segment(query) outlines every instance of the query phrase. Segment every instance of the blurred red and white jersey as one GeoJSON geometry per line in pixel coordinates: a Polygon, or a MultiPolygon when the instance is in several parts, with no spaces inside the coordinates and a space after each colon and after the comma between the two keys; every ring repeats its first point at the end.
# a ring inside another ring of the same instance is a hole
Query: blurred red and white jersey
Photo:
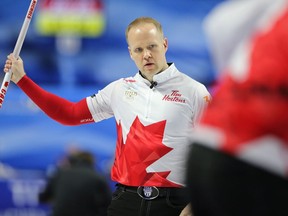
{"type": "Polygon", "coordinates": [[[288,49],[288,0],[232,0],[219,5],[207,18],[204,24],[211,50],[216,66],[219,71],[219,82],[213,95],[213,100],[203,118],[192,139],[212,148],[221,150],[235,156],[240,159],[288,179],[288,49]]]}

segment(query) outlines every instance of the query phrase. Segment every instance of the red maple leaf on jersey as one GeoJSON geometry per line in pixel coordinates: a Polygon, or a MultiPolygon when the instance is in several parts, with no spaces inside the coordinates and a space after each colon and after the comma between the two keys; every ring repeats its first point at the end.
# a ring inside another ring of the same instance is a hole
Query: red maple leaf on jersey
{"type": "Polygon", "coordinates": [[[127,136],[126,143],[123,142],[122,130],[121,121],[117,126],[117,131],[118,135],[117,142],[117,147],[114,165],[112,171],[112,179],[123,184],[134,186],[143,186],[147,185],[162,186],[172,186],[177,187],[178,185],[171,182],[166,179],[170,171],[156,172],[147,173],[146,168],[172,150],[172,148],[166,146],[162,143],[166,120],[155,123],[150,125],[144,126],[140,121],[138,117],[136,117],[133,123],[127,136]]]}

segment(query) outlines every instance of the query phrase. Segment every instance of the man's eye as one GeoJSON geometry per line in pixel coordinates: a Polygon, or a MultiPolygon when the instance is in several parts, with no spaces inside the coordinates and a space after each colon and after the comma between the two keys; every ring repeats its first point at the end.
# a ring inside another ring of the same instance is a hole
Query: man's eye
{"type": "Polygon", "coordinates": [[[149,44],[149,49],[152,49],[156,47],[156,45],[154,44],[150,45],[149,44]]]}
{"type": "Polygon", "coordinates": [[[137,48],[134,50],[137,54],[138,53],[142,52],[142,49],[141,48],[137,48]]]}

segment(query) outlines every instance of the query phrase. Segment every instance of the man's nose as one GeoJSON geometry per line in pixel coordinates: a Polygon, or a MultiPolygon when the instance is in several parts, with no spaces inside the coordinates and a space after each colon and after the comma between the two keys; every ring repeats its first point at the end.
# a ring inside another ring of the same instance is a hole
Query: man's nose
{"type": "Polygon", "coordinates": [[[151,57],[151,52],[148,50],[144,50],[144,59],[147,59],[151,57]]]}

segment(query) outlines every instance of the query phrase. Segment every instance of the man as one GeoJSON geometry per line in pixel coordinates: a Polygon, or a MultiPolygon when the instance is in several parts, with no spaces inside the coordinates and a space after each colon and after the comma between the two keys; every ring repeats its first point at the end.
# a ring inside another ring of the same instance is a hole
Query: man
{"type": "Polygon", "coordinates": [[[268,216],[272,215],[279,216],[288,215],[288,117],[287,113],[288,107],[288,27],[288,0],[234,0],[223,3],[212,12],[205,22],[205,27],[218,68],[222,73],[213,100],[206,111],[192,138],[194,143],[190,155],[187,176],[187,184],[190,190],[191,201],[194,216],[268,216]]]}
{"type": "Polygon", "coordinates": [[[40,202],[50,204],[52,207],[52,216],[77,216],[81,215],[86,216],[107,216],[107,208],[110,203],[111,195],[109,186],[105,178],[95,171],[94,163],[94,157],[89,151],[79,151],[67,156],[67,164],[58,168],[47,181],[47,184],[43,191],[39,194],[39,198],[40,202]]]}
{"type": "Polygon", "coordinates": [[[99,92],[76,103],[70,102],[45,91],[31,81],[24,71],[21,59],[16,60],[11,54],[7,59],[4,70],[6,72],[11,68],[13,73],[12,80],[49,116],[62,124],[75,125],[100,121],[114,116],[116,120],[117,134],[117,143],[115,159],[111,172],[112,180],[118,183],[110,206],[108,210],[108,215],[127,216],[143,215],[152,216],[161,214],[167,216],[185,215],[190,215],[188,203],[186,199],[184,186],[185,158],[189,146],[188,133],[198,121],[210,97],[209,93],[204,85],[178,71],[174,63],[167,63],[166,54],[168,47],[168,40],[164,37],[161,25],[158,21],[148,17],[140,17],[129,24],[126,34],[130,56],[140,71],[133,77],[120,79],[113,82],[99,92]]]}

